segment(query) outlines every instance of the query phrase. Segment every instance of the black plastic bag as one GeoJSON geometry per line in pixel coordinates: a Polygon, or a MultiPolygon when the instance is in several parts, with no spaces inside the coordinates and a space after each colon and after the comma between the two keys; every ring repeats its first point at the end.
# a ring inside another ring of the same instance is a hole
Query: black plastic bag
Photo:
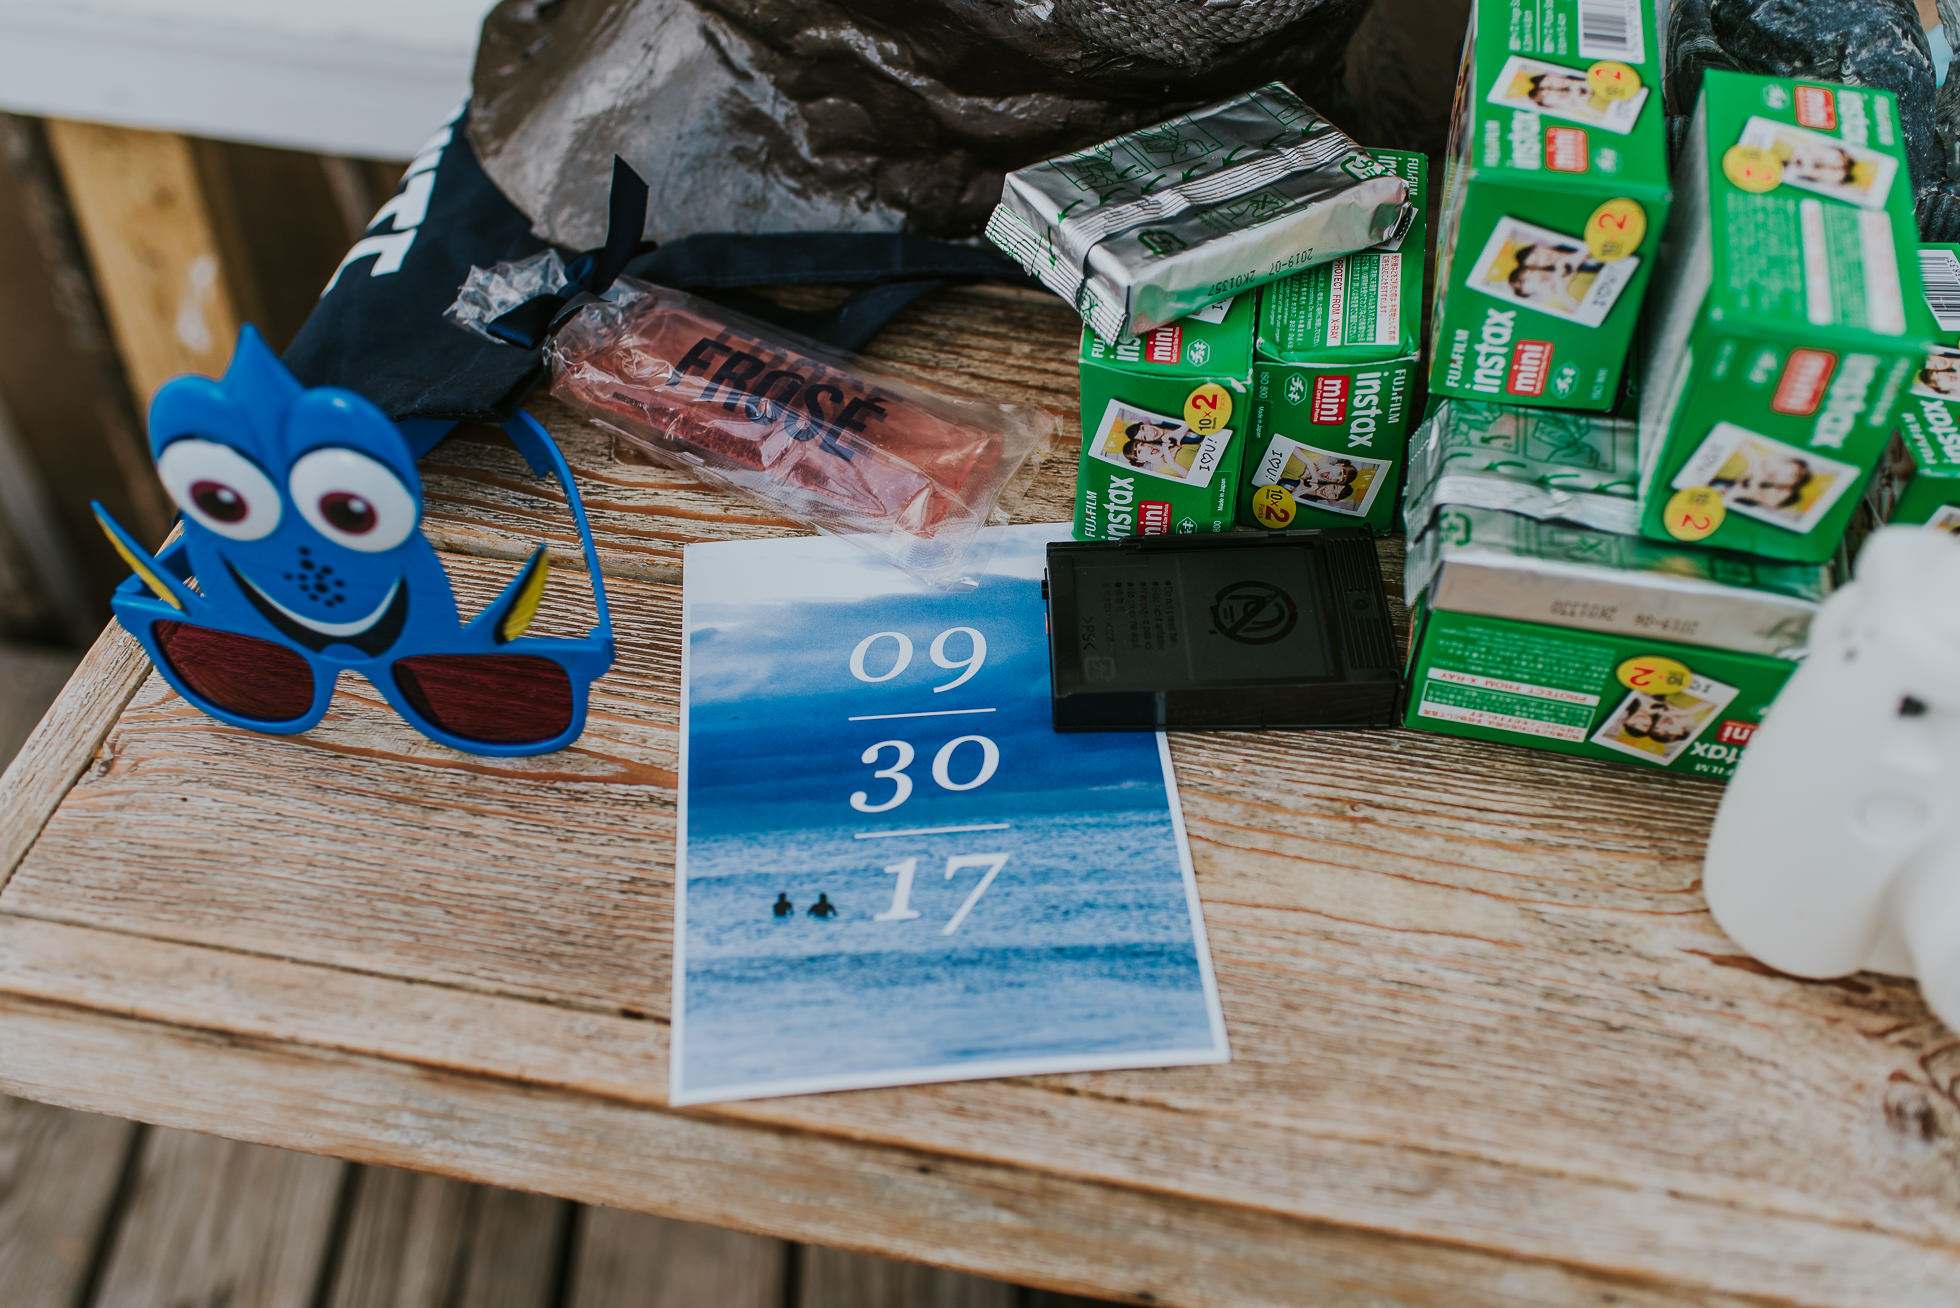
{"type": "Polygon", "coordinates": [[[1667,102],[1671,115],[1690,115],[1699,94],[1702,72],[1709,67],[1882,88],[1897,95],[1923,240],[1960,241],[1960,204],[1956,204],[1935,96],[1938,77],[1914,0],[1672,0],[1667,38],[1667,102]]]}
{"type": "MultiPolygon", "coordinates": [[[[654,188],[645,234],[661,241],[698,231],[900,231],[961,238],[980,232],[1007,170],[1280,79],[1341,122],[1339,58],[1369,0],[557,0],[504,0],[486,20],[477,58],[471,136],[487,171],[549,240],[582,248],[602,240],[602,198],[615,152],[654,188]]],[[[1446,113],[1450,88],[1433,88],[1446,113]]]]}
{"type": "Polygon", "coordinates": [[[570,261],[574,283],[563,294],[536,297],[501,319],[499,336],[465,330],[445,316],[473,269],[514,262],[548,248],[479,168],[458,119],[433,137],[347,256],[284,357],[290,369],[307,386],[338,385],[364,395],[396,419],[499,420],[507,417],[542,374],[544,341],[560,315],[625,273],[702,294],[845,351],[859,350],[888,320],[915,299],[947,283],[987,279],[1026,282],[1025,274],[994,250],[890,233],[699,234],[650,250],[639,240],[648,190],[633,172],[619,165],[597,211],[608,216],[605,242],[570,261]],[[753,294],[749,288],[811,283],[863,285],[867,288],[824,310],[795,310],[753,294]]]}
{"type": "Polygon", "coordinates": [[[394,197],[384,204],[338,268],[332,281],[284,355],[285,362],[304,386],[338,385],[364,395],[393,417],[493,420],[503,417],[539,374],[538,351],[489,342],[450,325],[442,318],[472,266],[522,258],[545,248],[525,216],[508,202],[479,167],[464,132],[465,115],[438,131],[412,163],[394,197]]]}

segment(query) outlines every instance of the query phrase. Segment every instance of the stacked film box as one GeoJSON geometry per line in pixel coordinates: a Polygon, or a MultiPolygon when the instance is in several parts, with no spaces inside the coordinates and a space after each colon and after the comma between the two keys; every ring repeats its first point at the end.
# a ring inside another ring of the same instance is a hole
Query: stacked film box
{"type": "Polygon", "coordinates": [[[1230,531],[1236,522],[1244,427],[1250,420],[1250,388],[1257,295],[1241,294],[1146,334],[1109,343],[1085,328],[1079,356],[1082,434],[1074,534],[1080,540],[1119,539],[1137,535],[1230,531]]]}
{"type": "Polygon", "coordinates": [[[1356,252],[1262,288],[1254,356],[1251,438],[1242,462],[1240,523],[1266,530],[1365,524],[1380,535],[1397,522],[1397,495],[1417,382],[1426,240],[1426,160],[1418,153],[1377,149],[1374,156],[1406,181],[1417,217],[1396,249],[1356,252]]]}
{"type": "Polygon", "coordinates": [[[1693,542],[1792,561],[1821,562],[1833,556],[1892,433],[1898,408],[1935,339],[1916,258],[1917,236],[1899,117],[1891,92],[1711,70],[1707,75],[1676,169],[1676,202],[1649,322],[1640,405],[1642,533],[1657,540],[1693,542]]]}
{"type": "Polygon", "coordinates": [[[1898,431],[1872,483],[1869,497],[1879,521],[1902,524],[1923,524],[1960,534],[1960,246],[1928,244],[1920,246],[1919,261],[1927,302],[1937,324],[1938,341],[1920,372],[1914,376],[1898,414],[1898,431]]]}
{"type": "Polygon", "coordinates": [[[1413,728],[1716,777],[1728,777],[1808,640],[1810,621],[1829,588],[1828,569],[1666,545],[1578,522],[1631,525],[1637,453],[1629,424],[1602,417],[1527,414],[1480,405],[1454,412],[1445,405],[1413,441],[1406,593],[1413,621],[1405,724],[1413,728]]]}
{"type": "Polygon", "coordinates": [[[1456,94],[1439,232],[1429,385],[1438,394],[1512,404],[1604,411],[1619,401],[1628,353],[1671,203],[1660,83],[1662,52],[1646,0],[1474,0],[1456,94]]]}

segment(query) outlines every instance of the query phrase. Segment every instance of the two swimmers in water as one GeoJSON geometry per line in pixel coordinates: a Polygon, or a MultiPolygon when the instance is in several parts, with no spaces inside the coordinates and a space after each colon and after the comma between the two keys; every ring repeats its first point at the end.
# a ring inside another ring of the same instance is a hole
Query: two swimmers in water
{"type": "MultiPolygon", "coordinates": [[[[828,898],[826,892],[820,892],[818,899],[807,911],[808,915],[822,919],[834,917],[837,913],[837,908],[828,898]]],[[[796,911],[786,892],[781,892],[772,907],[773,915],[779,919],[793,917],[796,911]]]]}

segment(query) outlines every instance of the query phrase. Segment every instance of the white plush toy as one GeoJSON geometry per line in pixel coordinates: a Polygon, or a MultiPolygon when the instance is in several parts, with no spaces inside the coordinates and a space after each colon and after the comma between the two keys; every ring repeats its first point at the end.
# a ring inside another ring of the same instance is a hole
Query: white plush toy
{"type": "Polygon", "coordinates": [[[1829,597],[1814,620],[1807,658],[1782,691],[1746,750],[1722,802],[1706,855],[1703,883],[1716,922],[1745,950],[1770,966],[1802,977],[1833,977],[1865,968],[1917,976],[1928,1005],[1950,1026],[1960,1031],[1960,541],[1942,530],[1890,526],[1871,536],[1860,554],[1855,581],[1829,597]]]}

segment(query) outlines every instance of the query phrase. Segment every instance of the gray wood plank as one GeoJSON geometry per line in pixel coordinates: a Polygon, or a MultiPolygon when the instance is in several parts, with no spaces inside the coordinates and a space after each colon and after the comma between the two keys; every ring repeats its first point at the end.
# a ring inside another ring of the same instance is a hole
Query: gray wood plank
{"type": "Polygon", "coordinates": [[[152,468],[140,406],[134,404],[102,313],[96,286],[73,223],[69,200],[46,144],[44,122],[0,113],[0,310],[0,389],[30,469],[45,489],[61,540],[79,566],[84,595],[96,626],[109,617],[109,591],[129,572],[93,520],[89,501],[98,499],[147,545],[162,540],[174,512],[152,468]]]}
{"type": "Polygon", "coordinates": [[[0,643],[0,771],[5,768],[58,694],[79,660],[80,653],[0,643]]]}
{"type": "Polygon", "coordinates": [[[356,1176],[343,1254],[333,1274],[329,1308],[548,1308],[552,1301],[570,1206],[563,1201],[393,1169],[363,1167],[356,1176]]]}
{"type": "Polygon", "coordinates": [[[481,1186],[476,1218],[465,1250],[464,1269],[457,1297],[447,1302],[445,1308],[542,1308],[553,1303],[562,1260],[563,1245],[569,1234],[572,1205],[561,1200],[513,1190],[481,1186]]]}
{"type": "Polygon", "coordinates": [[[803,1248],[797,1308],[1019,1308],[1020,1290],[1015,1286],[921,1265],[811,1246],[803,1248]]]}
{"type": "Polygon", "coordinates": [[[565,1308],[779,1308],[785,1295],[790,1247],[783,1241],[606,1208],[582,1208],[565,1308]]]}
{"type": "Polygon", "coordinates": [[[0,1097],[0,1298],[10,1308],[71,1308],[83,1290],[137,1128],[131,1122],[0,1097]]]}
{"type": "Polygon", "coordinates": [[[310,1308],[320,1282],[347,1163],[178,1131],[156,1130],[146,1136],[127,1212],[113,1243],[94,1308],[310,1308]]]}

